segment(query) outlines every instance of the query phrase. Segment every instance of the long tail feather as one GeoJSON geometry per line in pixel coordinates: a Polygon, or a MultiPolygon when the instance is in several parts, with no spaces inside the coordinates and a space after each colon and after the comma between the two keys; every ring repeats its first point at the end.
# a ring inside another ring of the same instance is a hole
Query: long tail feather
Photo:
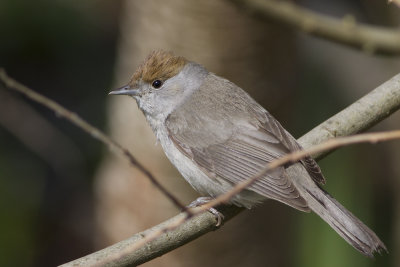
{"type": "Polygon", "coordinates": [[[372,257],[375,252],[387,251],[387,250],[383,242],[378,238],[376,234],[331,196],[317,185],[309,176],[307,172],[301,164],[296,164],[286,169],[293,182],[303,198],[307,201],[308,206],[326,222],[343,238],[350,244],[366,256],[372,257]]]}

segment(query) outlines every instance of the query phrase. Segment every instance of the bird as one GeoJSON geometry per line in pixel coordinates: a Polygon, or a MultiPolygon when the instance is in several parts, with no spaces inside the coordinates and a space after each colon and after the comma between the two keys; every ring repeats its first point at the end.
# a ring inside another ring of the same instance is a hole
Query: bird
{"type": "MultiPolygon", "coordinates": [[[[301,146],[296,140],[272,115],[241,88],[232,82],[209,71],[202,65],[165,50],[153,50],[138,67],[127,84],[109,93],[113,95],[127,95],[134,98],[162,147],[167,157],[189,184],[206,199],[211,199],[229,191],[237,184],[251,178],[263,170],[268,163],[291,152],[301,150],[301,146]]],[[[279,167],[268,172],[230,200],[231,204],[249,209],[269,199],[276,200],[303,212],[313,211],[332,227],[342,238],[364,255],[371,257],[377,252],[387,251],[386,247],[376,234],[322,188],[325,180],[320,168],[314,159],[308,156],[295,163],[279,167]]]]}

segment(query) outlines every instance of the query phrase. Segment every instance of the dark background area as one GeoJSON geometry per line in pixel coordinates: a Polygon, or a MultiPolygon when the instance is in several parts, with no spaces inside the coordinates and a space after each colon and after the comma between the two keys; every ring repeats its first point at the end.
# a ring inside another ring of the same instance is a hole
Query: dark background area
{"type": "MultiPolygon", "coordinates": [[[[95,201],[93,185],[99,162],[107,152],[104,146],[82,131],[41,106],[11,91],[0,87],[0,266],[54,266],[87,254],[99,248],[95,245],[96,234],[95,201]]],[[[87,121],[103,130],[107,129],[106,117],[108,102],[107,94],[115,84],[114,77],[120,31],[119,25],[124,9],[122,0],[62,1],[41,0],[37,1],[1,0],[0,5],[0,65],[10,76],[80,115],[87,121]]],[[[398,201],[396,195],[399,177],[397,168],[399,149],[391,143],[377,146],[362,145],[342,149],[333,153],[320,162],[328,181],[327,190],[370,226],[384,241],[391,252],[372,261],[359,255],[326,226],[321,227],[320,219],[314,215],[305,216],[297,212],[274,216],[269,220],[278,227],[281,221],[287,219],[293,222],[281,241],[294,252],[288,255],[282,250],[279,257],[288,257],[293,266],[396,266],[399,240],[396,236],[398,201]]],[[[336,113],[399,72],[399,59],[369,55],[301,34],[292,33],[290,58],[282,59],[282,69],[290,69],[290,76],[280,78],[281,82],[297,89],[289,93],[284,93],[271,111],[296,138],[336,113]]],[[[397,25],[399,16],[394,6],[361,1],[337,2],[324,6],[321,1],[302,1],[304,5],[318,11],[339,16],[349,13],[355,14],[358,20],[372,24],[387,26],[397,25]]],[[[372,130],[398,129],[398,114],[372,130]]],[[[283,208],[280,204],[267,204],[275,210],[283,208]]],[[[281,239],[278,235],[270,237],[275,241],[281,239]]]]}
{"type": "MultiPolygon", "coordinates": [[[[3,123],[0,128],[0,237],[0,266],[53,266],[83,253],[88,253],[93,250],[92,236],[94,232],[92,178],[99,160],[102,156],[104,148],[101,144],[79,129],[64,120],[59,118],[52,112],[12,92],[5,91],[2,87],[0,97],[3,104],[0,109],[3,115],[14,118],[11,123],[3,123]],[[46,121],[46,127],[41,128],[33,123],[41,119],[46,121]],[[5,102],[18,101],[13,107],[8,107],[5,102]],[[21,111],[21,106],[30,109],[21,111]],[[35,146],[38,142],[45,144],[35,146]]],[[[105,112],[107,94],[111,87],[115,57],[120,1],[38,1],[6,0],[0,2],[0,64],[10,76],[75,112],[92,124],[104,130],[105,112]]]]}

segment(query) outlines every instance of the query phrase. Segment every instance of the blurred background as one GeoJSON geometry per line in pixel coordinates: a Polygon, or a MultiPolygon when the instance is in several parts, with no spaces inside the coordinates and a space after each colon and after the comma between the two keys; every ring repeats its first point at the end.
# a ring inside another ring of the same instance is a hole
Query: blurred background
{"type": "MultiPolygon", "coordinates": [[[[371,55],[299,33],[273,22],[252,16],[226,0],[151,0],[143,1],[99,0],[85,1],[39,0],[35,1],[1,0],[0,5],[0,64],[10,76],[77,113],[87,121],[105,131],[129,150],[146,166],[182,201],[190,203],[197,195],[179,176],[166,159],[133,100],[127,97],[108,97],[107,93],[113,88],[124,85],[137,66],[150,51],[157,48],[169,50],[205,65],[208,69],[237,83],[267,108],[295,137],[299,137],[393,76],[400,72],[400,57],[371,55]]],[[[77,258],[133,235],[178,213],[172,204],[123,159],[114,157],[104,146],[55,114],[15,93],[0,87],[0,266],[54,266],[77,258]]],[[[338,150],[319,162],[328,181],[325,188],[380,236],[391,252],[372,260],[364,257],[346,243],[325,223],[314,214],[305,214],[273,201],[239,215],[220,229],[143,266],[400,266],[400,198],[397,192],[400,187],[400,141],[376,145],[359,145],[338,150]]],[[[399,8],[384,1],[324,1],[306,0],[298,1],[300,5],[322,13],[340,17],[351,14],[362,23],[398,28],[400,17],[399,8]]],[[[400,115],[397,113],[371,130],[399,129],[400,115]]]]}

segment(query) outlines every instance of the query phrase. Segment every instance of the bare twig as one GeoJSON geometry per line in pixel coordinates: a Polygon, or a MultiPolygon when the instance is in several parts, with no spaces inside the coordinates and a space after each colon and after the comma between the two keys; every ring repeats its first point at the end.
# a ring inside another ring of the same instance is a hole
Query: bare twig
{"type": "MultiPolygon", "coordinates": [[[[137,234],[130,238],[99,251],[81,258],[65,264],[62,266],[119,266],[136,265],[151,260],[191,241],[199,236],[216,229],[216,221],[214,215],[208,212],[204,212],[185,220],[187,215],[182,213],[163,223],[137,234]],[[176,223],[184,220],[181,225],[176,223]]],[[[323,142],[333,137],[353,134],[369,128],[385,118],[400,108],[400,73],[356,102],[323,123],[305,135],[299,140],[303,147],[307,149],[315,144],[323,142]]],[[[361,140],[369,142],[376,142],[375,137],[368,134],[344,139],[335,144],[329,144],[323,149],[332,149],[339,145],[344,145],[345,142],[361,142],[361,140]]],[[[224,214],[225,218],[230,218],[240,211],[240,208],[234,206],[224,207],[217,209],[224,214]]],[[[389,139],[398,137],[400,131],[396,131],[389,134],[381,133],[377,134],[379,138],[389,139]]],[[[315,153],[316,149],[305,152],[297,152],[300,153],[308,153],[320,156],[324,153],[315,153]]],[[[293,162],[296,158],[285,159],[293,162]]],[[[193,213],[198,213],[198,210],[194,210],[193,213]]]]}
{"type": "Polygon", "coordinates": [[[0,82],[4,83],[5,87],[12,89],[21,93],[30,99],[42,105],[55,112],[58,116],[66,119],[79,128],[91,135],[91,136],[107,145],[109,149],[123,156],[129,160],[130,164],[137,168],[146,175],[153,185],[155,186],[180,209],[186,210],[186,207],[171,193],[163,186],[159,182],[152,174],[149,170],[148,170],[139,162],[136,159],[129,151],[108,137],[102,132],[85,121],[76,114],[68,110],[54,101],[46,97],[39,94],[8,76],[4,70],[0,68],[0,82]]]}
{"type": "Polygon", "coordinates": [[[292,2],[286,1],[256,0],[231,0],[231,1],[253,13],[289,26],[297,30],[338,43],[359,49],[369,53],[391,54],[396,55],[400,54],[400,31],[395,29],[390,29],[381,27],[364,25],[356,22],[353,16],[346,16],[342,19],[340,19],[320,14],[298,6],[292,2]]]}
{"type": "Polygon", "coordinates": [[[315,145],[303,150],[294,152],[286,155],[269,163],[266,167],[257,174],[249,179],[238,184],[226,193],[221,195],[209,202],[203,205],[191,214],[196,214],[223,203],[228,203],[231,198],[238,194],[270,171],[278,167],[289,163],[298,161],[308,155],[330,151],[330,150],[352,144],[363,143],[369,142],[370,143],[375,143],[383,141],[387,141],[396,139],[400,139],[400,130],[396,130],[396,131],[362,134],[351,136],[331,139],[317,145],[315,145]]]}
{"type": "MultiPolygon", "coordinates": [[[[74,170],[81,168],[82,156],[70,139],[66,137],[64,133],[56,129],[56,127],[47,121],[23,100],[15,96],[11,92],[4,90],[0,90],[0,125],[14,136],[29,149],[50,165],[55,172],[59,175],[63,176],[72,174],[74,170]],[[63,153],[57,153],[62,150],[63,153]],[[53,155],[58,154],[57,157],[53,155]]],[[[0,83],[0,88],[4,87],[0,83]]]]}

